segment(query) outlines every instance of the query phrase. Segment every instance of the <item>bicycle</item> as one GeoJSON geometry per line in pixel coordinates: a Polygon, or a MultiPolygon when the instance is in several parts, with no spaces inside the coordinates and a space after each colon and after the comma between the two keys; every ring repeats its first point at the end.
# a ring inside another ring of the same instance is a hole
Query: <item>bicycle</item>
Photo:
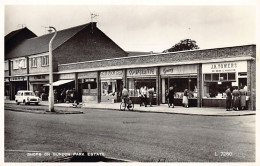
{"type": "Polygon", "coordinates": [[[125,111],[127,108],[129,111],[133,111],[134,109],[134,105],[133,101],[129,98],[126,98],[125,100],[123,98],[121,103],[120,106],[120,111],[125,111]],[[128,103],[123,102],[125,101],[126,100],[126,102],[128,103]]]}

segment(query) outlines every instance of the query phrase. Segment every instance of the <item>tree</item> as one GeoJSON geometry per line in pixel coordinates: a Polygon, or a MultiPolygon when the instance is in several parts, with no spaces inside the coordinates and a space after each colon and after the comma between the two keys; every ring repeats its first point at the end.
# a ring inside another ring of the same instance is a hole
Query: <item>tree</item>
{"type": "Polygon", "coordinates": [[[163,51],[163,53],[168,52],[174,52],[178,51],[191,50],[199,49],[198,45],[197,45],[195,40],[187,39],[183,40],[181,40],[181,41],[170,48],[166,50],[163,51]]]}

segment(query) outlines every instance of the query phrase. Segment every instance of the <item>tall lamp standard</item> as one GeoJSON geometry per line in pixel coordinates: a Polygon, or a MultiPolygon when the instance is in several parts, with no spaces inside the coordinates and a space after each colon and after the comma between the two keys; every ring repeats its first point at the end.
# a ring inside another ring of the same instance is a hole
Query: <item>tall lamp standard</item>
{"type": "Polygon", "coordinates": [[[50,26],[49,28],[50,32],[52,28],[55,31],[54,35],[51,39],[49,43],[49,110],[50,112],[54,112],[54,101],[53,86],[53,63],[52,48],[52,43],[57,34],[57,32],[55,28],[50,26]]]}

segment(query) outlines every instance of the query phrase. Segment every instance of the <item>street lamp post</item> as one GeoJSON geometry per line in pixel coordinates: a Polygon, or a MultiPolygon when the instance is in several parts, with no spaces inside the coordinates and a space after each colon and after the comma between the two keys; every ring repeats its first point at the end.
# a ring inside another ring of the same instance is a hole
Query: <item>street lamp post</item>
{"type": "Polygon", "coordinates": [[[53,63],[52,48],[52,43],[57,34],[57,32],[55,28],[50,26],[49,29],[50,27],[50,31],[52,28],[55,32],[54,35],[51,39],[49,43],[49,110],[50,112],[54,112],[54,101],[53,86],[53,63]]]}

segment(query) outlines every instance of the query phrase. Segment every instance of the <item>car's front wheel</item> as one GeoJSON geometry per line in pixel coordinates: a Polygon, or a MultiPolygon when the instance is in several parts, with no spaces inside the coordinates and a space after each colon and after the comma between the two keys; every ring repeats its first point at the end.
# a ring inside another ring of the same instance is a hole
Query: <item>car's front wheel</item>
{"type": "Polygon", "coordinates": [[[19,103],[16,99],[16,104],[19,105],[19,103]]]}

